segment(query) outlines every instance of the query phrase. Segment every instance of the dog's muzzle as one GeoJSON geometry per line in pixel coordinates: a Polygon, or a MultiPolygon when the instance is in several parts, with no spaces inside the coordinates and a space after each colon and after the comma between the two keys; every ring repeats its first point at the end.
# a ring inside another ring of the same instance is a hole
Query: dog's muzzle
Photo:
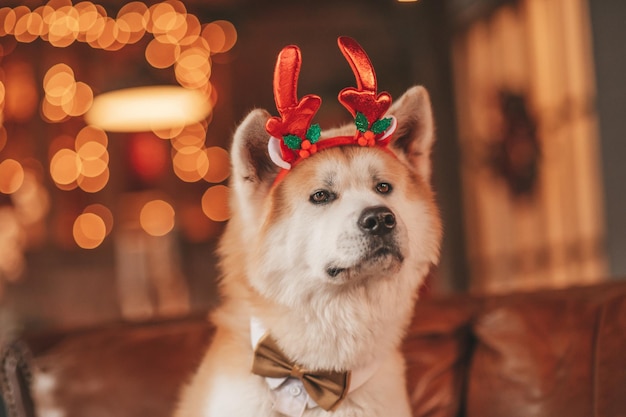
{"type": "Polygon", "coordinates": [[[358,271],[367,265],[372,264],[386,258],[393,258],[397,263],[402,263],[403,257],[397,243],[397,238],[394,232],[398,223],[394,214],[387,206],[372,206],[364,209],[361,213],[357,221],[357,226],[365,239],[362,247],[363,251],[358,261],[352,265],[348,266],[338,265],[333,263],[326,267],[326,272],[329,277],[334,278],[341,274],[350,270],[358,271]]]}

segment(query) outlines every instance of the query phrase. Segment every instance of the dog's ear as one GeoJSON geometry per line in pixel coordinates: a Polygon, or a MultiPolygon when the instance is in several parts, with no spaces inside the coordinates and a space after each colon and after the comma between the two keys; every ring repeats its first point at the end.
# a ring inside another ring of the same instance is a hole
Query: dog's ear
{"type": "Polygon", "coordinates": [[[278,167],[272,162],[269,156],[268,147],[269,135],[265,128],[266,122],[270,118],[270,114],[266,111],[261,109],[255,109],[249,113],[237,128],[234,134],[231,152],[232,173],[235,187],[244,187],[249,188],[253,191],[257,190],[265,185],[271,185],[278,171],[278,167]]]}
{"type": "Polygon", "coordinates": [[[396,117],[398,123],[391,146],[392,150],[405,160],[409,165],[413,169],[426,181],[430,181],[431,171],[430,152],[435,139],[434,130],[434,124],[429,96],[425,88],[421,86],[414,86],[408,90],[397,100],[393,104],[387,113],[396,117]]]}

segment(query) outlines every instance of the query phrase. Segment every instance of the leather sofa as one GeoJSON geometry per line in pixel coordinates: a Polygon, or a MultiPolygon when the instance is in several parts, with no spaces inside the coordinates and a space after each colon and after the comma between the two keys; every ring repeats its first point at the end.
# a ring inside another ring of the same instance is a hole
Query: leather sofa
{"type": "MultiPolygon", "coordinates": [[[[465,295],[420,299],[403,347],[407,361],[407,381],[414,417],[626,417],[626,281],[614,281],[592,286],[485,297],[465,295]]],[[[122,323],[44,336],[26,336],[2,347],[0,384],[6,415],[10,417],[32,417],[38,409],[40,417],[165,417],[171,414],[180,387],[198,364],[214,330],[203,318],[196,317],[157,323],[122,323]]]]}

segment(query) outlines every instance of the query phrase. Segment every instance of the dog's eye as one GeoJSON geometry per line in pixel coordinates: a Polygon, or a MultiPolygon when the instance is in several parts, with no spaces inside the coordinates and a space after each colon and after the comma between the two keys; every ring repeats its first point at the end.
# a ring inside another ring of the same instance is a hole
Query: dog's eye
{"type": "Polygon", "coordinates": [[[376,185],[376,191],[381,194],[387,194],[391,192],[392,191],[392,187],[391,184],[382,182],[376,185]]]}
{"type": "Polygon", "coordinates": [[[319,190],[310,195],[310,201],[315,204],[322,204],[327,203],[333,200],[335,195],[326,190],[319,190]]]}

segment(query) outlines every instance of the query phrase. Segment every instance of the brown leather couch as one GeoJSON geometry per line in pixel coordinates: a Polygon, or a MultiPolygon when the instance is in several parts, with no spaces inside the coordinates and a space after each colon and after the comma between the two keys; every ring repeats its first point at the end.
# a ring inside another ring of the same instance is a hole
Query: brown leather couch
{"type": "MultiPolygon", "coordinates": [[[[454,296],[442,299],[426,299],[419,302],[404,347],[406,353],[408,386],[415,417],[626,417],[626,280],[593,286],[493,297],[454,296]]],[[[180,387],[197,365],[212,335],[212,327],[202,317],[161,323],[122,324],[43,337],[31,337],[2,347],[2,377],[0,383],[8,417],[31,417],[36,409],[60,414],[40,414],[68,417],[162,417],[170,415],[180,387]],[[30,384],[33,372],[40,374],[35,384],[30,384]]]]}

